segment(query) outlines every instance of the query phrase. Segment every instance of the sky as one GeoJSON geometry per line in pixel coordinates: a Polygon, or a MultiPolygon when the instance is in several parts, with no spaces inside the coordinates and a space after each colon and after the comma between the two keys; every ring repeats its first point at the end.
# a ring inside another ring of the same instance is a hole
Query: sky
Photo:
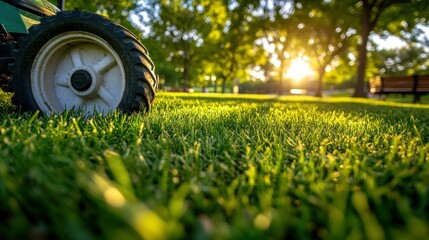
{"type": "Polygon", "coordinates": [[[405,42],[397,37],[393,36],[388,37],[387,39],[383,39],[376,35],[371,37],[373,38],[372,39],[377,43],[379,48],[382,49],[390,49],[399,48],[405,46],[406,44],[405,42]]]}
{"type": "MultiPolygon", "coordinates": [[[[372,35],[372,37],[371,37],[378,45],[379,49],[390,49],[403,47],[407,44],[399,38],[394,36],[391,36],[386,39],[382,39],[377,35],[372,35]]],[[[425,35],[428,39],[429,37],[429,27],[419,26],[419,28],[423,30],[425,33],[425,35]]]]}

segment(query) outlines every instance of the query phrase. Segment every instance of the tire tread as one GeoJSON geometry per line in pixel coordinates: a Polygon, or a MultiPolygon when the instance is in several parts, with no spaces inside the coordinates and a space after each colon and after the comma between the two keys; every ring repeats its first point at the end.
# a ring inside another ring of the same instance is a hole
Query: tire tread
{"type": "MultiPolygon", "coordinates": [[[[156,95],[157,79],[154,71],[156,67],[150,57],[147,49],[135,35],[122,26],[100,15],[89,12],[88,11],[62,11],[53,16],[43,17],[39,25],[33,25],[29,30],[29,35],[19,38],[19,42],[13,51],[13,55],[17,61],[11,67],[14,77],[9,83],[10,87],[15,93],[12,99],[12,103],[25,111],[34,111],[39,109],[29,102],[28,90],[21,90],[23,80],[18,77],[23,69],[19,66],[19,62],[26,61],[26,51],[29,51],[29,45],[51,29],[58,29],[61,24],[68,26],[76,24],[97,24],[111,33],[121,42],[125,52],[125,58],[130,59],[127,67],[131,68],[132,76],[127,76],[127,83],[132,84],[130,95],[127,99],[123,99],[119,107],[121,111],[128,112],[141,111],[144,107],[148,112],[156,95]]],[[[80,29],[85,29],[81,25],[77,25],[73,28],[80,29]]]]}

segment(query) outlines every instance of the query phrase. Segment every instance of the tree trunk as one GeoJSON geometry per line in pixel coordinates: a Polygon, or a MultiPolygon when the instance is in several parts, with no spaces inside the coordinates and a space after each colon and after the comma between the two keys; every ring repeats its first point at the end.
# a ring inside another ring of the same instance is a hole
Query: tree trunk
{"type": "Polygon", "coordinates": [[[365,76],[367,60],[367,46],[369,35],[371,31],[370,20],[370,11],[367,1],[363,1],[363,4],[361,18],[361,45],[359,46],[358,59],[358,66],[356,83],[353,96],[356,97],[366,97],[365,90],[365,76]]]}
{"type": "Polygon", "coordinates": [[[318,72],[317,87],[315,93],[315,97],[322,97],[323,87],[323,80],[326,70],[326,66],[320,66],[318,72]]]}
{"type": "Polygon", "coordinates": [[[221,89],[222,93],[225,93],[226,89],[226,78],[222,78],[222,84],[221,88],[223,89],[221,89]]]}
{"type": "Polygon", "coordinates": [[[225,93],[226,91],[226,83],[232,80],[234,76],[231,75],[236,72],[235,70],[236,62],[235,57],[236,57],[233,53],[231,57],[231,62],[229,63],[229,67],[227,68],[227,72],[224,71],[222,75],[221,81],[221,89],[222,93],[225,93]]]}
{"type": "Polygon", "coordinates": [[[184,84],[183,87],[183,92],[187,92],[189,87],[189,80],[191,65],[191,58],[192,60],[191,52],[187,49],[191,48],[189,46],[189,44],[186,44],[184,52],[183,65],[183,72],[182,76],[184,84]]]}
{"type": "Polygon", "coordinates": [[[187,67],[185,67],[182,76],[184,83],[183,88],[183,92],[187,92],[188,90],[188,83],[189,75],[189,71],[187,67]]]}
{"type": "Polygon", "coordinates": [[[284,83],[283,85],[284,79],[284,57],[281,57],[280,61],[279,78],[278,94],[280,97],[283,93],[283,87],[284,83]]]}

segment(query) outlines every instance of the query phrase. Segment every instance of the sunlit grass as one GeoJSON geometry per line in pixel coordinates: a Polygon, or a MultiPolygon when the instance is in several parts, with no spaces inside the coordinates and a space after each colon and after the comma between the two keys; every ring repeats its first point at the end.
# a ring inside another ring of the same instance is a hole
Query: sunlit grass
{"type": "Polygon", "coordinates": [[[35,115],[14,113],[6,100],[0,109],[0,235],[2,239],[42,238],[105,239],[171,238],[258,239],[306,238],[339,239],[420,239],[428,237],[429,183],[429,106],[422,104],[401,104],[367,99],[259,96],[254,95],[182,94],[161,93],[149,115],[115,113],[105,117],[97,116],[87,119],[68,113],[41,119],[35,115]]]}

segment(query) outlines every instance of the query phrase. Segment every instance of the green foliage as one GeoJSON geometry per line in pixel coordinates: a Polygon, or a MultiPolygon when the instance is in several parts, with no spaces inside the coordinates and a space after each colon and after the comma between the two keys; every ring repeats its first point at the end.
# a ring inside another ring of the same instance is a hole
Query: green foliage
{"type": "Polygon", "coordinates": [[[257,37],[256,33],[258,28],[254,25],[257,19],[251,12],[258,7],[258,1],[178,1],[164,1],[154,0],[149,2],[149,7],[144,8],[140,13],[142,21],[151,27],[147,35],[147,39],[157,39],[148,45],[157,44],[159,50],[154,55],[155,62],[161,62],[158,69],[159,74],[165,79],[166,84],[175,86],[182,85],[208,85],[207,78],[214,76],[222,81],[223,89],[226,83],[230,83],[237,78],[242,79],[247,77],[247,69],[249,65],[256,64],[264,56],[260,49],[254,48],[254,43],[257,37]]]}
{"type": "Polygon", "coordinates": [[[367,58],[367,47],[369,36],[372,32],[378,32],[389,31],[395,35],[403,35],[410,32],[405,29],[411,30],[419,23],[427,22],[428,16],[427,12],[428,7],[426,1],[422,0],[388,0],[363,0],[357,2],[355,6],[358,11],[360,20],[358,29],[360,38],[358,57],[357,56],[358,62],[357,77],[354,96],[357,97],[364,97],[366,94],[364,90],[365,86],[365,82],[367,58]]]}
{"type": "Polygon", "coordinates": [[[188,86],[188,80],[195,84],[203,81],[205,73],[211,67],[205,65],[212,64],[213,56],[212,57],[213,49],[208,47],[210,41],[217,41],[221,35],[221,30],[226,21],[225,8],[221,1],[190,0],[188,1],[159,1],[155,0],[149,3],[150,8],[146,8],[140,13],[144,22],[151,27],[150,31],[147,35],[146,38],[156,39],[159,51],[155,53],[155,59],[159,59],[159,62],[166,62],[160,64],[158,70],[161,77],[165,79],[166,84],[175,86],[182,85],[188,86]],[[157,12],[152,10],[157,8],[157,12]],[[211,60],[206,62],[207,58],[211,60]]]}
{"type": "Polygon", "coordinates": [[[346,58],[340,58],[333,62],[337,65],[329,69],[331,71],[327,71],[323,80],[324,81],[323,85],[325,89],[338,89],[353,88],[355,81],[355,71],[352,70],[356,68],[356,63],[353,61],[346,58]]]}
{"type": "Polygon", "coordinates": [[[289,98],[248,95],[177,95],[161,93],[149,116],[114,113],[107,116],[96,116],[84,119],[78,114],[67,113],[50,117],[13,113],[4,99],[0,105],[0,239],[41,239],[191,239],[283,239],[288,238],[311,239],[423,239],[428,236],[429,182],[429,108],[425,105],[398,104],[371,100],[355,100],[348,98],[319,99],[307,97],[289,98]]]}
{"type": "Polygon", "coordinates": [[[429,71],[429,53],[425,47],[414,45],[416,44],[411,44],[402,48],[390,49],[385,49],[379,50],[371,54],[373,56],[377,69],[379,69],[379,74],[387,76],[410,76],[416,74],[427,74],[429,71]]]}
{"type": "Polygon", "coordinates": [[[226,0],[223,1],[227,11],[228,18],[226,24],[223,28],[223,36],[219,40],[214,42],[215,50],[214,55],[217,59],[215,67],[215,71],[222,82],[222,92],[225,92],[226,83],[236,80],[246,78],[248,73],[246,67],[256,64],[256,62],[264,56],[260,51],[261,49],[255,47],[255,41],[258,37],[259,28],[258,23],[259,23],[258,18],[254,16],[253,11],[258,8],[260,2],[254,0],[250,1],[246,0],[226,0]]]}
{"type": "Polygon", "coordinates": [[[344,60],[349,56],[347,54],[350,46],[354,44],[356,40],[355,36],[356,32],[355,27],[355,18],[351,17],[349,13],[346,9],[351,5],[346,1],[321,1],[297,1],[303,7],[299,8],[297,6],[294,16],[298,18],[302,22],[296,27],[301,28],[300,35],[302,39],[301,45],[303,45],[304,52],[307,56],[311,57],[313,65],[317,71],[318,85],[316,96],[322,96],[323,83],[327,67],[330,66],[334,67],[336,63],[349,62],[344,60]]]}
{"type": "Polygon", "coordinates": [[[137,8],[138,4],[140,4],[138,0],[97,0],[93,1],[81,0],[66,0],[65,10],[71,10],[76,9],[94,12],[105,16],[118,23],[122,25],[131,31],[138,36],[142,37],[137,26],[133,25],[130,18],[130,13],[133,13],[137,8]]]}
{"type": "MultiPolygon", "coordinates": [[[[261,63],[259,67],[263,72],[267,89],[271,87],[273,81],[278,81],[277,92],[280,96],[287,89],[285,81],[285,74],[291,63],[291,61],[300,53],[295,49],[299,49],[300,38],[296,27],[299,23],[299,17],[292,17],[294,9],[292,2],[293,1],[286,0],[282,1],[261,1],[261,7],[263,14],[260,15],[261,21],[259,22],[261,30],[263,34],[257,41],[262,48],[267,48],[271,49],[265,52],[268,59],[261,63]],[[276,59],[278,62],[278,66],[272,63],[272,59],[276,59]]],[[[254,85],[251,82],[249,85],[254,85]]]]}
{"type": "Polygon", "coordinates": [[[406,35],[410,33],[415,36],[414,30],[418,29],[418,25],[427,25],[427,20],[429,16],[429,6],[426,1],[422,0],[410,0],[406,1],[392,1],[397,3],[388,8],[380,17],[379,22],[375,27],[374,31],[383,34],[389,34],[399,36],[406,38],[406,35]]]}
{"type": "MultiPolygon", "coordinates": [[[[383,37],[393,35],[401,37],[408,43],[419,42],[423,45],[428,43],[423,37],[424,33],[419,27],[427,24],[429,5],[423,0],[394,0],[390,1],[374,0],[333,0],[329,1],[321,0],[314,1],[306,0],[251,0],[218,0],[214,1],[202,0],[182,0],[112,1],[108,0],[86,1],[66,1],[66,9],[76,8],[100,13],[121,24],[143,39],[157,67],[157,72],[160,76],[161,84],[176,87],[187,87],[221,85],[223,90],[237,82],[267,80],[279,82],[279,93],[282,93],[283,76],[289,67],[290,62],[296,57],[305,55],[309,57],[314,69],[318,74],[318,93],[321,93],[322,85],[330,86],[356,78],[359,84],[356,88],[362,90],[365,79],[378,72],[381,65],[373,58],[367,60],[366,44],[370,34],[378,34],[383,37]],[[336,76],[329,72],[325,78],[325,70],[339,68],[336,76]],[[361,66],[359,72],[343,71],[361,66]],[[256,71],[264,75],[250,75],[256,71]],[[208,81],[216,76],[216,82],[208,81]],[[272,59],[279,60],[274,65],[272,59]]],[[[400,67],[407,65],[410,73],[414,71],[416,62],[410,61],[400,67]]]]}

